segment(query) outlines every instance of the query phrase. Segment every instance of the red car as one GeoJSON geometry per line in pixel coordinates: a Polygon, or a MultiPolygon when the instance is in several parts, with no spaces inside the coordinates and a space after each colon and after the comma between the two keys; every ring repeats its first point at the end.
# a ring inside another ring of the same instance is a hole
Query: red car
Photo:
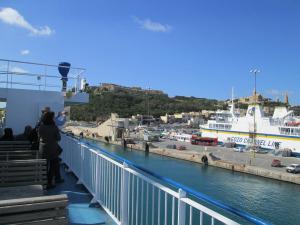
{"type": "Polygon", "coordinates": [[[273,160],[271,164],[272,167],[281,167],[281,161],[277,159],[273,159],[273,160]]]}

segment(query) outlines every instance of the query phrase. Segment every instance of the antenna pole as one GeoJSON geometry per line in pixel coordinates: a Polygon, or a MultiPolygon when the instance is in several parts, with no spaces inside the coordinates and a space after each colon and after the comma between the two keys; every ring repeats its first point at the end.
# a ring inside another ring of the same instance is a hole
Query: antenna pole
{"type": "Polygon", "coordinates": [[[250,70],[251,71],[249,72],[254,74],[254,104],[255,108],[254,106],[253,117],[254,122],[253,137],[253,146],[255,146],[256,138],[256,111],[257,97],[256,86],[256,82],[257,78],[256,80],[257,73],[260,73],[260,70],[258,69],[254,69],[250,70]]]}

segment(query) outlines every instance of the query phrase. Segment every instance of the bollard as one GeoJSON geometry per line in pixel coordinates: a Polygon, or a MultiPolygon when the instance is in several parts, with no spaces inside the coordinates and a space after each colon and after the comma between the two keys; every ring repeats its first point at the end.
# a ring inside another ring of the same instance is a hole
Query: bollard
{"type": "Polygon", "coordinates": [[[146,156],[149,155],[149,145],[147,141],[145,144],[145,154],[146,156]]]}
{"type": "Polygon", "coordinates": [[[82,140],[84,137],[83,131],[82,133],[81,131],[79,135],[82,140]]]}
{"type": "Polygon", "coordinates": [[[127,148],[127,143],[126,139],[123,139],[122,145],[125,151],[126,146],[127,148]]]}
{"type": "Polygon", "coordinates": [[[206,155],[203,155],[201,159],[201,161],[204,165],[208,165],[208,159],[206,155]]]}

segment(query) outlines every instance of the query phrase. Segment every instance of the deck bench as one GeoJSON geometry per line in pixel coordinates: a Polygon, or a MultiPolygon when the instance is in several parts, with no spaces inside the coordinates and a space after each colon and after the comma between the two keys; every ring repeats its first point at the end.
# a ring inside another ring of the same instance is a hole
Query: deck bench
{"type": "Polygon", "coordinates": [[[34,150],[10,150],[6,151],[0,151],[0,161],[17,160],[35,159],[39,159],[40,157],[40,155],[38,151],[34,150]]]}
{"type": "Polygon", "coordinates": [[[45,159],[30,159],[28,160],[18,160],[0,161],[0,187],[7,187],[18,186],[39,184],[45,186],[47,182],[47,167],[45,159]]]}
{"type": "Polygon", "coordinates": [[[5,200],[0,201],[0,224],[27,225],[64,225],[68,224],[68,220],[67,211],[68,200],[67,195],[64,194],[60,195],[54,195],[37,197],[27,198],[21,198],[17,199],[5,200]]]}
{"type": "Polygon", "coordinates": [[[39,197],[44,195],[44,190],[42,185],[27,185],[25,186],[6,187],[0,187],[0,201],[5,200],[16,199],[20,198],[39,197]]]}
{"type": "Polygon", "coordinates": [[[28,141],[0,141],[0,153],[1,151],[18,150],[30,150],[31,148],[31,143],[28,141]]]}

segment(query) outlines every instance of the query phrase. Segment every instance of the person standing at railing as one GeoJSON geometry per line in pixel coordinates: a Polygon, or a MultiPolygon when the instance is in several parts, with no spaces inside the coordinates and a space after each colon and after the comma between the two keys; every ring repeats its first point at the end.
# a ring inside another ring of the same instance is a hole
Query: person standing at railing
{"type": "Polygon", "coordinates": [[[46,112],[42,118],[42,123],[39,127],[38,129],[39,141],[39,150],[41,154],[47,161],[47,175],[48,181],[47,188],[51,188],[55,186],[54,184],[53,186],[53,179],[55,176],[56,183],[63,179],[60,178],[62,177],[56,177],[60,174],[59,171],[59,147],[58,142],[59,142],[61,138],[59,130],[55,123],[54,118],[54,113],[52,112],[46,112]]]}
{"type": "Polygon", "coordinates": [[[43,107],[45,108],[41,110],[41,115],[39,119],[36,124],[36,125],[32,130],[30,135],[31,137],[32,146],[31,149],[34,150],[38,150],[39,148],[39,143],[38,130],[39,128],[42,124],[43,117],[46,113],[51,111],[50,107],[46,106],[47,107],[43,107]]]}
{"type": "MultiPolygon", "coordinates": [[[[66,122],[66,120],[67,112],[63,111],[62,112],[58,112],[57,116],[55,118],[55,122],[56,126],[59,128],[60,132],[62,128],[66,122]]],[[[60,169],[56,170],[56,175],[55,173],[56,181],[57,182],[59,182],[60,183],[65,181],[62,179],[61,178],[60,170],[58,170],[60,169]]],[[[58,147],[59,155],[63,152],[63,150],[59,144],[58,143],[58,147]]]]}
{"type": "Polygon", "coordinates": [[[63,127],[66,122],[66,120],[67,112],[63,111],[62,112],[58,112],[58,114],[55,118],[55,123],[58,127],[60,129],[63,127]]]}

